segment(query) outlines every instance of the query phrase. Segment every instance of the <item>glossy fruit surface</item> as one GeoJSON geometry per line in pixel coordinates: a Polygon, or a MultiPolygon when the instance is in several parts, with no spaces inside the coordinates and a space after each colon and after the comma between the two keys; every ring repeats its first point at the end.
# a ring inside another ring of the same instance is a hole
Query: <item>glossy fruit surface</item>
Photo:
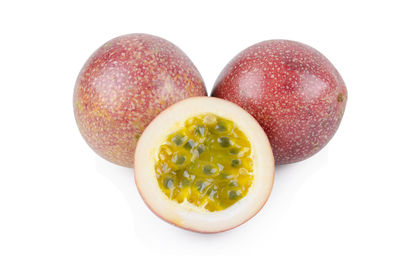
{"type": "Polygon", "coordinates": [[[263,206],[267,200],[272,189],[274,174],[274,161],[271,148],[266,134],[254,118],[240,107],[232,103],[221,99],[210,97],[192,97],[175,104],[165,110],[153,120],[145,130],[139,140],[135,154],[135,164],[134,168],[136,185],[144,201],[155,214],[170,223],[188,230],[207,233],[214,233],[229,230],[245,222],[254,216],[263,206]]]}
{"type": "Polygon", "coordinates": [[[343,80],[338,72],[328,59],[316,50],[306,45],[297,42],[284,40],[271,40],[256,44],[246,49],[240,53],[227,65],[219,76],[212,91],[212,96],[218,97],[234,102],[252,114],[264,129],[268,136],[273,150],[276,164],[282,164],[291,163],[303,160],[313,155],[325,146],[332,137],[338,128],[344,112],[347,100],[347,90],[343,80]]]}
{"type": "Polygon", "coordinates": [[[206,89],[200,74],[188,57],[175,45],[161,38],[145,34],[130,34],[113,39],[106,43],[93,53],[81,70],[76,82],[73,101],[75,117],[80,131],[86,141],[94,151],[104,158],[114,163],[132,168],[134,159],[134,152],[137,141],[145,128],[160,112],[169,106],[183,99],[194,96],[202,96],[207,95],[206,89]]]}

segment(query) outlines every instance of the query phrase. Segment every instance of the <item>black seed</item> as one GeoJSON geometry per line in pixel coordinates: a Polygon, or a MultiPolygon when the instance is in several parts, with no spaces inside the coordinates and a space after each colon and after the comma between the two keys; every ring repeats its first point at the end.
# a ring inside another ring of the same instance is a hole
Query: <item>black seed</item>
{"type": "Polygon", "coordinates": [[[208,175],[215,174],[217,170],[213,166],[209,165],[205,165],[203,168],[203,173],[208,175]]]}
{"type": "Polygon", "coordinates": [[[197,127],[195,133],[196,131],[196,134],[203,136],[204,136],[205,132],[205,127],[203,126],[199,126],[197,127]]]}
{"type": "Polygon", "coordinates": [[[231,140],[227,137],[222,137],[218,138],[218,140],[219,144],[223,147],[227,147],[231,146],[231,140]]]}
{"type": "Polygon", "coordinates": [[[237,181],[233,181],[229,183],[229,186],[235,187],[239,186],[238,185],[237,181]]]}
{"type": "Polygon", "coordinates": [[[230,191],[229,192],[229,199],[233,200],[237,199],[240,195],[241,194],[234,190],[230,191]]]}
{"type": "Polygon", "coordinates": [[[232,159],[231,166],[234,167],[240,167],[241,165],[241,160],[239,159],[234,159],[233,161],[232,159]]]}
{"type": "Polygon", "coordinates": [[[193,148],[195,144],[196,143],[192,140],[189,140],[184,146],[185,149],[189,150],[193,148]]]}
{"type": "Polygon", "coordinates": [[[210,189],[208,189],[206,194],[212,199],[214,198],[214,195],[218,192],[216,190],[210,189]]]}
{"type": "Polygon", "coordinates": [[[239,149],[237,148],[233,148],[229,150],[229,153],[235,155],[239,153],[239,149]]]}
{"type": "Polygon", "coordinates": [[[197,180],[196,186],[198,191],[202,192],[205,188],[206,186],[204,182],[200,180],[198,182],[197,180]]]}
{"type": "Polygon", "coordinates": [[[172,178],[166,177],[163,182],[165,188],[170,189],[172,189],[173,188],[174,182],[172,178]]]}
{"type": "Polygon", "coordinates": [[[187,158],[183,155],[176,155],[172,160],[175,164],[180,165],[184,163],[186,159],[187,158]]]}
{"type": "Polygon", "coordinates": [[[216,128],[219,132],[223,132],[227,131],[227,127],[222,123],[218,123],[216,126],[216,128]]]}
{"type": "Polygon", "coordinates": [[[200,144],[197,149],[198,153],[200,154],[204,152],[205,150],[205,146],[202,144],[200,144]]]}
{"type": "Polygon", "coordinates": [[[233,175],[228,173],[223,173],[221,174],[222,178],[228,179],[233,178],[233,175]]]}
{"type": "Polygon", "coordinates": [[[176,144],[178,146],[182,145],[184,140],[182,139],[184,139],[182,135],[178,134],[179,135],[175,135],[172,139],[172,142],[176,144]]]}
{"type": "Polygon", "coordinates": [[[177,159],[176,163],[179,164],[183,164],[185,161],[185,157],[183,156],[179,156],[177,159]]]}
{"type": "Polygon", "coordinates": [[[191,182],[189,179],[185,178],[183,178],[182,182],[182,186],[188,186],[192,183],[191,182]]]}

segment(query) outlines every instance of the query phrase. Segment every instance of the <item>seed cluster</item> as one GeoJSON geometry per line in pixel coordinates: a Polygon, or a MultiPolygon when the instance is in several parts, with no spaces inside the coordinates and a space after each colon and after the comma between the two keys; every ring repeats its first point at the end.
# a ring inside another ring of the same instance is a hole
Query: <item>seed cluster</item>
{"type": "Polygon", "coordinates": [[[222,210],[232,205],[245,196],[253,180],[253,162],[250,143],[244,133],[231,121],[212,114],[204,114],[189,119],[184,123],[184,127],[169,135],[159,149],[158,157],[155,167],[158,182],[161,189],[167,197],[180,203],[187,201],[198,207],[202,207],[209,211],[215,211],[222,210]]]}

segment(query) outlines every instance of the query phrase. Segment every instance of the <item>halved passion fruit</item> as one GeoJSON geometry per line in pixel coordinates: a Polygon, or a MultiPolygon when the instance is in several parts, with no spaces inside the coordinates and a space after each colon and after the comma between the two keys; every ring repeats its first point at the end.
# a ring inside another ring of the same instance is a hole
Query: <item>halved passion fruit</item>
{"type": "Polygon", "coordinates": [[[271,148],[267,137],[261,127],[251,115],[237,105],[227,101],[211,97],[193,97],[173,105],[156,117],[144,131],[138,142],[135,154],[135,178],[138,189],[145,202],[156,215],[175,225],[193,231],[210,233],[219,232],[231,229],[247,221],[259,211],[268,199],[272,188],[274,173],[274,161],[271,148]]]}

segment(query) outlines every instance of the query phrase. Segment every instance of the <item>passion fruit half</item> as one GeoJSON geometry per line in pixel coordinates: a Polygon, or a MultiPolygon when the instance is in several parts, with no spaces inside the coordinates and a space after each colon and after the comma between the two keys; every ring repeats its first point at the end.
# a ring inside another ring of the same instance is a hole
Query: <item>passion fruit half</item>
{"type": "Polygon", "coordinates": [[[177,103],[160,113],[147,127],[138,141],[134,161],[135,179],[138,190],[145,202],[154,213],[166,221],[180,227],[197,232],[214,233],[228,230],[234,228],[252,218],[265,204],[271,192],[274,176],[274,160],[271,147],[265,132],[251,115],[237,105],[224,100],[212,97],[193,97],[177,103]]]}

